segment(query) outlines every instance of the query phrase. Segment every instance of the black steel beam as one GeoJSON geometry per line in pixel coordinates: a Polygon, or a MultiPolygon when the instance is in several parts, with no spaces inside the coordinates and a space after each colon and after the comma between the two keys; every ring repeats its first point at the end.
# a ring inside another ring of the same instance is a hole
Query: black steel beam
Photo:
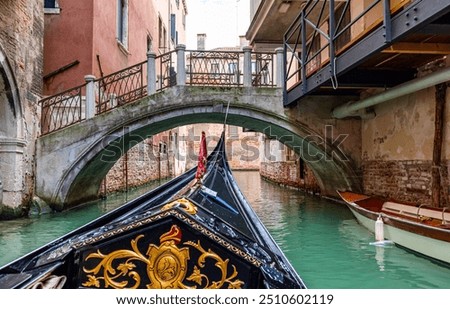
{"type": "Polygon", "coordinates": [[[450,35],[450,24],[430,24],[428,25],[427,25],[423,28],[419,29],[418,33],[422,34],[431,35],[450,35]]]}
{"type": "Polygon", "coordinates": [[[409,69],[402,70],[380,69],[366,69],[355,68],[339,77],[339,85],[343,87],[350,87],[361,88],[368,87],[385,88],[383,87],[389,88],[405,82],[415,78],[417,70],[409,69]]]}

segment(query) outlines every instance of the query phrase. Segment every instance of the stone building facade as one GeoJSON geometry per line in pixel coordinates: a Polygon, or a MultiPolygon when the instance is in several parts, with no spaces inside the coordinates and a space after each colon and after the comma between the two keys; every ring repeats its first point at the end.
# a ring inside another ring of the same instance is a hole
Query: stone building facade
{"type": "Polygon", "coordinates": [[[26,1],[0,0],[0,156],[0,218],[10,218],[20,216],[25,212],[33,196],[34,180],[34,142],[39,132],[39,113],[38,102],[40,98],[42,82],[44,16],[41,1],[26,1]]]}

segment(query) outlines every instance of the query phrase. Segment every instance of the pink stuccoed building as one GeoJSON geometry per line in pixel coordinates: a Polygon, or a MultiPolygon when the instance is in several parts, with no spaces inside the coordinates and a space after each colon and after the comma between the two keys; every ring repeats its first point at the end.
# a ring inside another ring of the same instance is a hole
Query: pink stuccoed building
{"type": "Polygon", "coordinates": [[[186,0],[82,0],[78,1],[66,0],[45,0],[44,69],[44,95],[51,95],[84,83],[84,75],[93,75],[98,78],[112,73],[145,60],[147,51],[150,50],[158,54],[174,49],[177,44],[184,44],[185,36],[185,17],[187,13],[186,0]]]}

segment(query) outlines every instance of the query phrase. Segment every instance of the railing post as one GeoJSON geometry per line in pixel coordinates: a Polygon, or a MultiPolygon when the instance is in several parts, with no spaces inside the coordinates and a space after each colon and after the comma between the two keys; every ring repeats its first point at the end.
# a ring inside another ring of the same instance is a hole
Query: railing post
{"type": "Polygon", "coordinates": [[[244,87],[251,87],[252,85],[252,71],[251,54],[252,48],[248,46],[244,46],[243,49],[244,54],[243,73],[243,83],[244,87]]]}
{"type": "Polygon", "coordinates": [[[276,86],[280,88],[284,88],[284,65],[285,67],[284,58],[284,47],[280,47],[275,49],[276,55],[276,86]]]}
{"type": "Polygon", "coordinates": [[[84,78],[87,83],[86,86],[86,112],[85,110],[86,115],[86,119],[94,118],[95,114],[95,76],[93,75],[86,75],[84,78]]]}
{"type": "Polygon", "coordinates": [[[186,46],[182,44],[180,44],[176,46],[177,60],[177,74],[176,79],[177,85],[185,86],[186,82],[186,71],[185,58],[185,54],[186,46]]]}
{"type": "Polygon", "coordinates": [[[390,43],[392,40],[392,32],[391,17],[390,0],[385,0],[383,1],[384,19],[385,41],[386,43],[390,43]]]}
{"type": "Polygon", "coordinates": [[[156,65],[155,61],[156,57],[156,53],[149,51],[147,53],[147,95],[151,95],[155,93],[156,93],[156,65]]]}

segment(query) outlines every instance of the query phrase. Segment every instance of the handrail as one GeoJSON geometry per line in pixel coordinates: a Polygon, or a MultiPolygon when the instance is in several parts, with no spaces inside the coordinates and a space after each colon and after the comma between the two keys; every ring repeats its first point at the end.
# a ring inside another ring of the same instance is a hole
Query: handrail
{"type": "MultiPolygon", "coordinates": [[[[147,92],[158,92],[177,84],[177,62],[180,56],[176,50],[158,55],[98,79],[93,78],[88,82],[55,95],[43,99],[39,102],[42,107],[41,130],[41,135],[45,135],[86,119],[109,111],[152,94],[147,92]],[[81,95],[86,95],[88,86],[96,96],[90,100],[81,95]],[[150,80],[152,84],[156,80],[156,86],[149,91],[147,85],[150,80]],[[92,105],[92,116],[86,116],[88,111],[92,105]],[[155,74],[155,79],[149,79],[149,74],[155,74]],[[148,72],[150,67],[152,72],[148,72]]],[[[218,50],[208,51],[183,50],[183,57],[187,59],[186,64],[187,69],[186,80],[183,84],[197,86],[244,87],[244,53],[240,51],[222,51],[218,50]]],[[[276,53],[251,52],[250,58],[252,71],[247,73],[252,76],[252,87],[276,87],[275,70],[281,68],[276,68],[275,59],[276,53]]]]}
{"type": "Polygon", "coordinates": [[[308,0],[303,8],[284,34],[284,50],[287,58],[286,69],[284,76],[286,88],[285,93],[301,84],[303,95],[311,91],[315,86],[305,82],[310,76],[329,65],[331,76],[332,87],[338,87],[337,78],[336,58],[352,45],[357,43],[363,34],[366,35],[370,32],[375,30],[375,25],[384,24],[386,41],[390,41],[391,33],[391,23],[392,15],[396,13],[410,1],[403,0],[391,5],[391,0],[373,0],[365,4],[361,11],[354,11],[349,1],[339,1],[335,0],[325,1],[308,0]],[[382,16],[375,14],[374,9],[382,11],[382,16]],[[365,20],[369,18],[369,23],[365,20]],[[361,23],[361,29],[358,28],[361,23]]]}
{"type": "Polygon", "coordinates": [[[84,120],[82,108],[82,104],[83,98],[82,93],[87,83],[82,84],[84,85],[77,86],[69,89],[62,92],[45,98],[39,101],[41,108],[41,136],[60,129],[67,126],[84,120]]]}

